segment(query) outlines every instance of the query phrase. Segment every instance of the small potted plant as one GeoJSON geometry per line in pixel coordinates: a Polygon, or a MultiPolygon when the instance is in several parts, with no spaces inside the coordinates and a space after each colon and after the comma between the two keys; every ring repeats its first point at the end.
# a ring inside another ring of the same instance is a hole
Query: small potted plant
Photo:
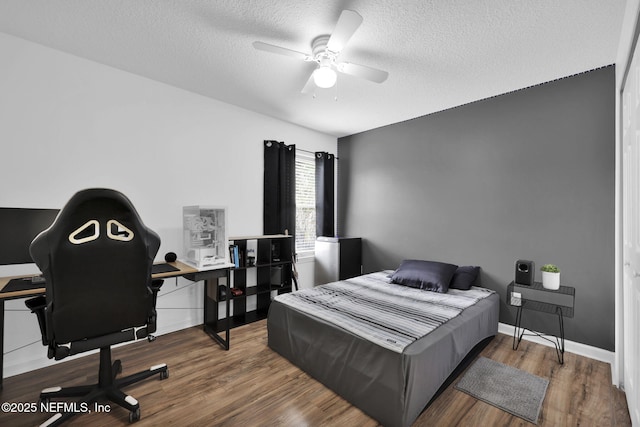
{"type": "Polygon", "coordinates": [[[542,282],[544,288],[554,290],[558,290],[560,286],[560,269],[556,265],[552,264],[546,264],[541,267],[542,275],[542,282]]]}

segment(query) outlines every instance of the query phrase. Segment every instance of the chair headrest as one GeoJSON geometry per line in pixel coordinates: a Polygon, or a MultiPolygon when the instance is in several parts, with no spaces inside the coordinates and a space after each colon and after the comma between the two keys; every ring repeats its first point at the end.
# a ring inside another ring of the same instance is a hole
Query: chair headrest
{"type": "Polygon", "coordinates": [[[139,216],[137,211],[129,199],[119,191],[102,188],[91,188],[80,191],[73,195],[61,210],[50,227],[38,235],[32,243],[30,251],[33,259],[41,268],[46,267],[45,253],[50,254],[60,250],[69,251],[82,247],[83,251],[104,250],[108,247],[116,244],[123,249],[121,244],[129,242],[147,246],[154,257],[159,247],[159,237],[151,230],[146,227],[139,216]],[[47,245],[37,243],[46,239],[47,245]]]}

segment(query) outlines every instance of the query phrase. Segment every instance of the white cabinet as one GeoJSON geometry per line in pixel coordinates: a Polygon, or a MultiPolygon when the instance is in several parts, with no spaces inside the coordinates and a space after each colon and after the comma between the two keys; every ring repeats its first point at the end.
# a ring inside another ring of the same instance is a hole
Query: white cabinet
{"type": "Polygon", "coordinates": [[[342,237],[338,238],[330,237],[318,237],[315,243],[315,285],[319,285],[349,278],[357,276],[362,274],[362,239],[358,238],[342,237]]]}

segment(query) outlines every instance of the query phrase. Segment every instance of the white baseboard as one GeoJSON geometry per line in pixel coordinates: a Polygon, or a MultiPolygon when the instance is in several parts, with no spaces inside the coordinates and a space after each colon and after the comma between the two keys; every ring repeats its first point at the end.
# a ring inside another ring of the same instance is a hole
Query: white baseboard
{"type": "MultiPolygon", "coordinates": [[[[614,375],[615,357],[615,352],[609,351],[595,347],[571,341],[565,339],[565,352],[568,352],[610,364],[612,376],[612,383],[617,386],[614,375]]],[[[531,336],[525,335],[522,339],[547,346],[554,347],[552,343],[546,340],[536,336],[531,336]]],[[[514,335],[515,326],[502,323],[499,323],[498,332],[501,333],[512,336],[514,335]]]]}

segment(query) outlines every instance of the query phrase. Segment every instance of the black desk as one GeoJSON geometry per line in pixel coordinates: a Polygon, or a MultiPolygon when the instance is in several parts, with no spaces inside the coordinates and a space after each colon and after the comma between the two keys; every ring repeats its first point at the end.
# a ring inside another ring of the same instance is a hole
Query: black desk
{"type": "MultiPolygon", "coordinates": [[[[0,277],[0,389],[2,389],[3,381],[4,335],[4,312],[6,300],[21,298],[27,298],[44,294],[45,292],[44,283],[34,287],[31,282],[32,275],[22,275],[20,276],[0,277]],[[14,290],[7,292],[2,292],[10,282],[14,286],[14,290]],[[19,286],[20,282],[23,282],[24,286],[19,286]]],[[[170,263],[161,263],[168,264],[173,267],[170,272],[168,268],[159,268],[157,273],[152,273],[152,278],[159,279],[177,277],[184,277],[193,281],[197,281],[204,280],[205,301],[206,301],[208,289],[217,289],[217,281],[224,276],[229,283],[229,269],[234,266],[230,264],[226,264],[210,269],[205,269],[201,270],[181,262],[177,261],[170,263]]],[[[208,313],[205,306],[205,313],[204,311],[205,322],[203,329],[214,339],[227,350],[229,349],[229,326],[225,330],[225,337],[220,336],[216,331],[207,326],[208,313]]],[[[228,318],[230,309],[229,299],[227,297],[226,310],[228,318]]]]}
{"type": "Polygon", "coordinates": [[[511,306],[517,307],[516,322],[514,332],[513,349],[516,351],[524,335],[540,337],[554,344],[560,365],[564,363],[564,353],[565,349],[564,336],[564,317],[572,318],[574,314],[575,298],[575,288],[568,286],[562,286],[557,290],[545,289],[540,282],[536,282],[532,285],[524,285],[512,282],[507,286],[507,304],[511,306]],[[525,309],[557,315],[559,323],[559,335],[554,335],[544,334],[521,327],[523,309],[525,309]],[[528,330],[531,334],[524,333],[528,330]],[[553,340],[547,337],[553,337],[553,340]],[[520,297],[516,296],[520,293],[520,297]]]}

